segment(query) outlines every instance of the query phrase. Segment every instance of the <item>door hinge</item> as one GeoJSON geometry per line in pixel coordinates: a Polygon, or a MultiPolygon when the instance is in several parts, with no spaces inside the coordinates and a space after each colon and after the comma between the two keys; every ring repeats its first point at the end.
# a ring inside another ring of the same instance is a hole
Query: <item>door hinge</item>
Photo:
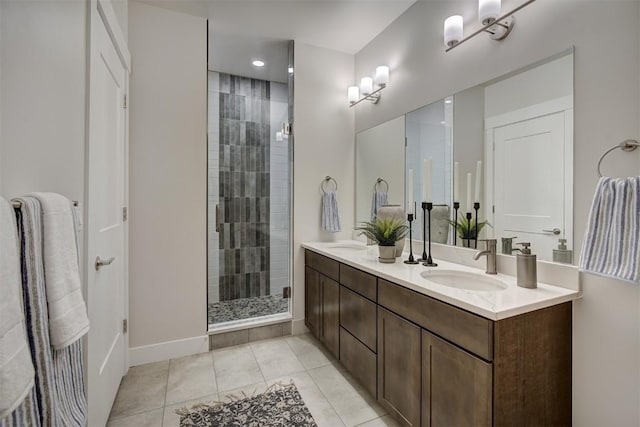
{"type": "Polygon", "coordinates": [[[126,109],[128,108],[128,101],[127,94],[124,94],[123,99],[123,108],[126,109]]]}
{"type": "Polygon", "coordinates": [[[123,333],[127,333],[128,331],[128,321],[127,319],[123,319],[123,322],[122,327],[123,333]]]}
{"type": "Polygon", "coordinates": [[[125,222],[128,220],[128,209],[127,207],[123,207],[122,210],[122,221],[125,222]]]}
{"type": "Polygon", "coordinates": [[[492,213],[495,213],[495,205],[492,205],[492,213]]]}

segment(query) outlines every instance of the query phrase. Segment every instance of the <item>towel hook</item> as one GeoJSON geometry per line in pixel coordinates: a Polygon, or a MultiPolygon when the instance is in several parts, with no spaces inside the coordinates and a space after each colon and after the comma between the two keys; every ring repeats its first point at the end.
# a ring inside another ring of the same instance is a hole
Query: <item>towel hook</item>
{"type": "Polygon", "coordinates": [[[377,178],[373,188],[374,190],[374,192],[376,192],[378,185],[384,183],[386,187],[385,192],[388,192],[389,188],[389,185],[387,181],[381,178],[377,178]]]}
{"type": "Polygon", "coordinates": [[[632,139],[628,139],[612,147],[605,152],[600,158],[597,165],[597,170],[599,177],[603,177],[601,170],[601,164],[604,158],[611,152],[617,149],[620,149],[625,152],[631,152],[635,150],[640,144],[638,141],[632,139]]]}
{"type": "Polygon", "coordinates": [[[335,190],[333,191],[337,191],[338,189],[338,185],[336,180],[330,176],[326,176],[322,182],[321,185],[322,192],[326,194],[326,190],[325,185],[326,185],[332,181],[334,181],[333,182],[335,186],[335,190]]]}

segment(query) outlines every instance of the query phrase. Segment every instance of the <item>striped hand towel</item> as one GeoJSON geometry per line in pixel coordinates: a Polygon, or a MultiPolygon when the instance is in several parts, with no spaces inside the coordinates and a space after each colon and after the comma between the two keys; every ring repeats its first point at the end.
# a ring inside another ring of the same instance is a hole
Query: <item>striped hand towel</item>
{"type": "Polygon", "coordinates": [[[387,192],[375,191],[374,190],[371,209],[371,222],[375,221],[377,217],[378,211],[381,207],[388,204],[388,197],[387,192]]]}
{"type": "Polygon", "coordinates": [[[6,417],[22,404],[33,388],[34,384],[34,370],[25,330],[25,319],[22,298],[22,284],[19,245],[14,210],[8,201],[0,197],[0,336],[0,419],[6,417]]]}
{"type": "MultiPolygon", "coordinates": [[[[24,197],[19,199],[23,204],[17,212],[18,227],[21,240],[23,271],[23,280],[22,284],[27,322],[27,334],[31,349],[31,355],[35,370],[35,383],[33,399],[27,399],[20,409],[22,414],[9,419],[0,421],[0,427],[32,425],[38,425],[50,427],[79,427],[87,425],[87,405],[84,384],[82,341],[77,340],[63,349],[57,350],[53,348],[49,330],[49,316],[43,248],[43,227],[41,207],[37,199],[32,197],[24,197]],[[37,422],[25,423],[24,418],[35,410],[37,414],[37,422]]],[[[74,215],[73,224],[74,234],[77,234],[77,220],[74,215]]]]}
{"type": "Polygon", "coordinates": [[[338,210],[337,193],[334,191],[329,191],[322,194],[322,229],[327,232],[335,233],[341,231],[340,220],[338,210]]]}
{"type": "Polygon", "coordinates": [[[619,279],[638,284],[640,283],[640,177],[622,178],[610,178],[604,177],[599,180],[593,201],[581,253],[579,265],[581,271],[619,279]]]}

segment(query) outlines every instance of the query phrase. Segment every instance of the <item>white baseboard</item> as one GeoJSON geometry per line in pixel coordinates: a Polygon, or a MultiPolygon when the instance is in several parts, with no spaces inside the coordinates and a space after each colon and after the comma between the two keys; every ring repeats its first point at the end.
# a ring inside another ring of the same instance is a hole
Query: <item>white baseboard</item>
{"type": "Polygon", "coordinates": [[[129,360],[130,366],[134,366],[161,361],[210,351],[209,350],[209,344],[208,335],[201,336],[165,342],[149,345],[129,348],[129,360]]]}
{"type": "Polygon", "coordinates": [[[310,331],[309,330],[305,324],[305,319],[298,319],[292,321],[292,335],[298,335],[303,334],[310,331]]]}

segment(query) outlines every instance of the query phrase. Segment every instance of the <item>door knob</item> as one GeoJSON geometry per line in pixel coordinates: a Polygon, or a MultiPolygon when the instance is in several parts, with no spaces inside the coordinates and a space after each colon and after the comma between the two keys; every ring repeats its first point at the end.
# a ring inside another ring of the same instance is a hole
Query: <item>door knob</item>
{"type": "Polygon", "coordinates": [[[546,233],[551,233],[555,235],[559,235],[561,233],[561,229],[557,228],[554,228],[550,230],[548,229],[543,229],[542,231],[546,233]]]}
{"type": "Polygon", "coordinates": [[[102,259],[98,256],[95,261],[95,270],[98,271],[101,267],[110,265],[111,264],[112,264],[115,259],[115,257],[112,257],[108,259],[104,260],[102,259]]]}

